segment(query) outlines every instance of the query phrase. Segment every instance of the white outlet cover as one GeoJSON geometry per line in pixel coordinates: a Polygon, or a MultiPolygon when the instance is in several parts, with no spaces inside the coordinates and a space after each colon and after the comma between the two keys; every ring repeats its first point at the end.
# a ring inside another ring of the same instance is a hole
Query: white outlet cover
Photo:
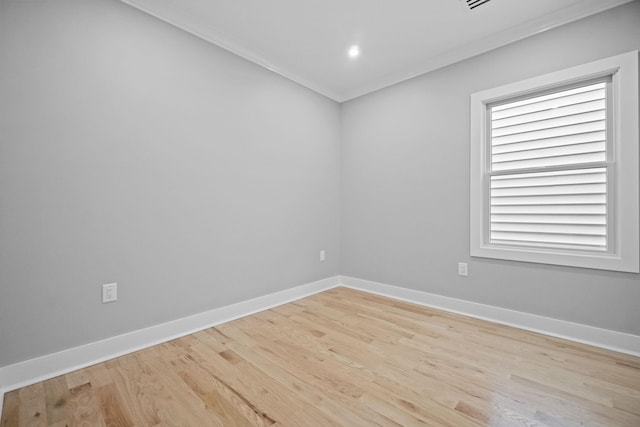
{"type": "Polygon", "coordinates": [[[104,303],[113,302],[117,300],[117,283],[112,283],[108,284],[103,284],[102,287],[102,302],[104,303]]]}
{"type": "Polygon", "coordinates": [[[468,265],[467,263],[459,262],[458,265],[458,274],[461,276],[468,276],[468,265]]]}

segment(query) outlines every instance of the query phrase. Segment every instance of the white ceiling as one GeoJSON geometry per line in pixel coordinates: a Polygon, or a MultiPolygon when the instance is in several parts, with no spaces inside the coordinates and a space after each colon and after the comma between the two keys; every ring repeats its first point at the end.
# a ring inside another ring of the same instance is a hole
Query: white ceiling
{"type": "Polygon", "coordinates": [[[470,11],[465,0],[121,0],[127,3],[289,78],[339,102],[347,100],[565,23],[623,4],[632,0],[492,0],[470,11]],[[352,44],[360,45],[361,55],[356,59],[348,58],[347,51],[352,44]]]}

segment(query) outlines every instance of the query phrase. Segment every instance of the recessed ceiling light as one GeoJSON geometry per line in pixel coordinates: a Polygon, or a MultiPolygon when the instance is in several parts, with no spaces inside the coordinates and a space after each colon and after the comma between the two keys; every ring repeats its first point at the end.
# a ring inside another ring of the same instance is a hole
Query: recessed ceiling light
{"type": "Polygon", "coordinates": [[[353,45],[349,48],[348,53],[349,57],[352,58],[357,58],[360,54],[360,49],[358,45],[353,45]]]}

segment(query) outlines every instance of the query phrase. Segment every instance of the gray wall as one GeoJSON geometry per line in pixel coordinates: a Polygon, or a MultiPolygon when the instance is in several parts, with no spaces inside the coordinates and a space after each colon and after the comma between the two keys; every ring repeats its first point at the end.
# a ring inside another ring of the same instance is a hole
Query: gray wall
{"type": "Polygon", "coordinates": [[[115,0],[2,1],[0,28],[0,366],[335,275],[339,272],[339,105],[298,85],[115,0]],[[101,283],[119,282],[119,302],[101,305],[101,283]],[[319,263],[319,249],[327,250],[327,262],[319,263]]]}
{"type": "Polygon", "coordinates": [[[342,274],[550,317],[640,335],[640,280],[639,275],[474,258],[469,258],[469,95],[474,92],[590,61],[640,48],[640,2],[635,2],[544,33],[342,104],[342,274]],[[469,278],[457,277],[457,261],[469,262],[469,278]]]}

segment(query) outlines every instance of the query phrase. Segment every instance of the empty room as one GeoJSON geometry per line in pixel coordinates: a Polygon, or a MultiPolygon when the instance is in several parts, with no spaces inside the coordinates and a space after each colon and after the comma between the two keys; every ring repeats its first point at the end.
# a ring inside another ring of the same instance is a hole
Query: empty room
{"type": "Polygon", "coordinates": [[[639,93],[640,0],[0,0],[0,426],[441,426],[640,427],[640,116],[639,93]]]}

